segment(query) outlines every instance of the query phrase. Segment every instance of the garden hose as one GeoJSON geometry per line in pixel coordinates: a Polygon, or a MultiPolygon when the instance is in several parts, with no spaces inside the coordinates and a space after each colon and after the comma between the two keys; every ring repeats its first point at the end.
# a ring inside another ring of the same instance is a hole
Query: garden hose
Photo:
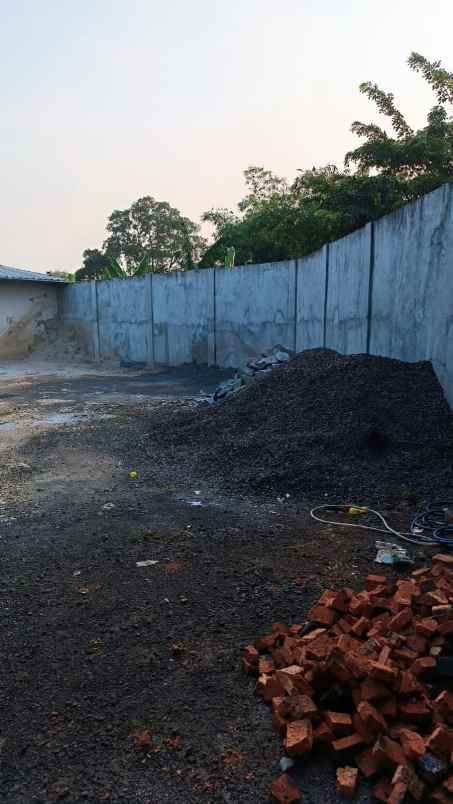
{"type": "Polygon", "coordinates": [[[391,527],[385,518],[380,512],[368,507],[361,506],[354,504],[322,504],[313,508],[310,512],[310,516],[315,520],[324,524],[349,528],[353,527],[394,536],[404,541],[420,546],[431,546],[440,544],[453,547],[453,517],[449,516],[448,512],[453,509],[453,503],[445,502],[439,502],[428,506],[425,510],[416,515],[412,521],[409,533],[401,532],[391,527]],[[320,516],[318,512],[330,512],[344,513],[351,516],[373,515],[380,521],[381,527],[355,522],[342,522],[320,516]]]}

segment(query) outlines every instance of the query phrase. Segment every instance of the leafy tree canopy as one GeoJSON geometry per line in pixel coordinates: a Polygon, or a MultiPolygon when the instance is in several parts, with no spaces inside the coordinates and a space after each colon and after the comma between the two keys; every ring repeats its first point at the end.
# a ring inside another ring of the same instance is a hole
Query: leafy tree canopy
{"type": "Polygon", "coordinates": [[[122,262],[125,272],[132,275],[145,257],[149,263],[149,270],[153,272],[191,269],[198,260],[204,243],[199,233],[199,226],[186,217],[183,217],[179,211],[166,202],[156,201],[151,195],[139,199],[128,209],[114,211],[109,217],[107,227],[108,236],[104,244],[104,251],[107,256],[113,257],[122,262]]]}
{"type": "Polygon", "coordinates": [[[238,205],[238,212],[216,208],[204,214],[203,219],[214,226],[214,241],[202,257],[201,266],[223,264],[228,248],[235,248],[236,264],[278,260],[305,255],[334,239],[338,238],[453,179],[453,122],[449,108],[453,102],[453,75],[443,68],[440,62],[430,62],[420,54],[412,53],[408,61],[410,68],[421,74],[434,91],[437,102],[428,113],[426,124],[421,130],[414,131],[397,108],[393,93],[387,93],[371,82],[361,84],[360,89],[390,122],[392,134],[377,125],[354,121],[352,131],[365,141],[346,155],[343,171],[331,165],[301,172],[291,184],[262,167],[252,167],[245,171],[246,195],[238,205]]]}

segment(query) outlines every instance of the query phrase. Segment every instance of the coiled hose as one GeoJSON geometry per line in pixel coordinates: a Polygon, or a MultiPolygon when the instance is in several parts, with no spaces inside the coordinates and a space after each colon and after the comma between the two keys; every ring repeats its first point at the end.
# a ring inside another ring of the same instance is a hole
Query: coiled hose
{"type": "Polygon", "coordinates": [[[353,527],[394,536],[404,541],[420,546],[445,545],[453,548],[453,520],[449,522],[448,511],[453,509],[453,502],[438,502],[430,505],[423,511],[419,513],[413,518],[409,533],[401,532],[391,527],[385,518],[380,512],[370,508],[352,504],[322,504],[313,508],[310,512],[310,516],[316,521],[330,525],[349,528],[353,527]],[[351,516],[364,515],[373,515],[379,519],[382,526],[376,526],[355,522],[341,522],[337,520],[327,519],[318,514],[327,511],[346,514],[351,516]]]}

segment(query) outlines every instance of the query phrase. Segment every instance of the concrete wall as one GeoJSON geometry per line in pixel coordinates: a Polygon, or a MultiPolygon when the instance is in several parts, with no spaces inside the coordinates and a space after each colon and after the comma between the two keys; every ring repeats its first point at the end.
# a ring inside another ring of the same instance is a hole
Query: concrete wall
{"type": "Polygon", "coordinates": [[[213,317],[214,279],[214,269],[208,269],[164,275],[152,275],[153,342],[154,346],[153,358],[155,362],[173,366],[188,363],[208,364],[214,362],[214,354],[210,355],[210,333],[214,325],[213,317]]]}
{"type": "Polygon", "coordinates": [[[215,269],[216,363],[221,366],[238,366],[251,357],[256,356],[278,344],[295,348],[296,285],[295,287],[296,261],[289,262],[238,267],[234,269],[215,269]]]}
{"type": "Polygon", "coordinates": [[[118,356],[126,360],[172,365],[199,362],[235,367],[278,343],[299,350],[327,345],[344,353],[369,352],[410,361],[430,359],[450,401],[453,405],[453,184],[448,184],[419,200],[302,259],[280,263],[212,269],[127,280],[72,285],[65,288],[63,310],[65,324],[73,324],[89,341],[93,357],[118,356]]]}
{"type": "Polygon", "coordinates": [[[58,309],[57,286],[47,283],[1,280],[0,285],[0,357],[10,358],[23,356],[29,354],[50,329],[55,326],[58,319],[58,309]]]}

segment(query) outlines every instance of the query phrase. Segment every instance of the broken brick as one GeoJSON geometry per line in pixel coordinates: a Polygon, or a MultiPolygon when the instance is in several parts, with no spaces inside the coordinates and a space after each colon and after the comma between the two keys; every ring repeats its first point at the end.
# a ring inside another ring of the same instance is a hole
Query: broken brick
{"type": "Polygon", "coordinates": [[[362,737],[357,733],[353,733],[353,734],[339,739],[334,741],[332,744],[334,751],[338,753],[356,748],[363,743],[362,737]]]}
{"type": "Polygon", "coordinates": [[[331,609],[324,606],[315,606],[308,612],[308,616],[312,621],[328,626],[332,626],[338,617],[337,613],[331,609]]]}
{"type": "Polygon", "coordinates": [[[335,736],[344,736],[352,731],[352,719],[349,714],[329,711],[328,710],[325,714],[327,724],[335,736]]]}
{"type": "Polygon", "coordinates": [[[287,774],[282,774],[272,782],[270,793],[271,799],[279,804],[290,804],[301,801],[301,791],[292,782],[290,778],[287,774]]]}
{"type": "Polygon", "coordinates": [[[401,745],[406,756],[409,760],[414,761],[424,755],[426,751],[425,743],[422,737],[416,732],[409,729],[401,730],[400,737],[401,745]]]}
{"type": "Polygon", "coordinates": [[[387,732],[387,725],[385,719],[381,714],[372,704],[367,701],[362,701],[357,708],[358,713],[368,729],[372,731],[376,734],[380,732],[387,732]]]}
{"type": "Polygon", "coordinates": [[[285,749],[289,756],[302,756],[308,753],[312,750],[313,742],[313,730],[311,721],[307,719],[290,722],[287,728],[285,743],[285,749]]]}
{"type": "Polygon", "coordinates": [[[337,788],[339,793],[348,797],[353,797],[356,790],[358,778],[358,769],[351,767],[339,767],[337,770],[337,788]]]}
{"type": "Polygon", "coordinates": [[[453,731],[444,725],[438,725],[426,740],[426,746],[427,750],[435,754],[445,755],[449,755],[453,748],[453,731]]]}
{"type": "Polygon", "coordinates": [[[372,678],[385,682],[392,684],[397,680],[398,675],[398,671],[392,667],[387,664],[385,664],[375,661],[374,660],[371,664],[370,674],[372,678]]]}

